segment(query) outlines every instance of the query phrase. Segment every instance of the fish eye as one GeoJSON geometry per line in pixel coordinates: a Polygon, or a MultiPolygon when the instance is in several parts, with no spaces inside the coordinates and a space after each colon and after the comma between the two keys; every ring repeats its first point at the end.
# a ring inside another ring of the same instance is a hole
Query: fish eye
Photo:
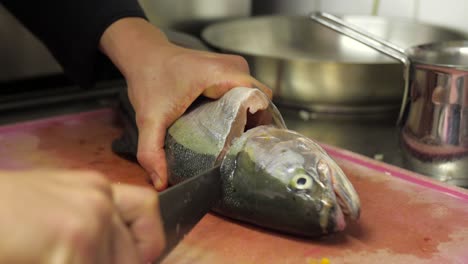
{"type": "Polygon", "coordinates": [[[302,191],[311,189],[312,185],[312,178],[309,176],[305,174],[298,174],[293,177],[290,182],[290,187],[295,190],[302,191]]]}

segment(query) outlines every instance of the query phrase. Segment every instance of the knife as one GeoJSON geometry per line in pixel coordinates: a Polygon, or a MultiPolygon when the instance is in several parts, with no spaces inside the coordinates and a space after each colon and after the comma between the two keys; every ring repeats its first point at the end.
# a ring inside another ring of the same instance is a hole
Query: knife
{"type": "Polygon", "coordinates": [[[159,198],[160,212],[166,239],[166,248],[155,263],[162,261],[167,255],[202,218],[215,204],[221,197],[221,187],[220,166],[217,166],[185,181],[173,186],[159,194],[159,198]]]}

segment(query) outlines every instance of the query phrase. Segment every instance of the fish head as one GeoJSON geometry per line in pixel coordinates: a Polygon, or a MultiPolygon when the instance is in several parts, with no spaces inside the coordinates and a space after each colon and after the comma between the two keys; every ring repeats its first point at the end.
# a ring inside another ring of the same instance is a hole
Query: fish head
{"type": "Polygon", "coordinates": [[[233,143],[222,164],[223,186],[223,204],[229,208],[223,208],[224,212],[229,211],[231,217],[237,218],[274,229],[290,233],[306,236],[315,236],[345,229],[345,215],[352,219],[358,219],[360,208],[358,195],[344,173],[340,168],[319,145],[310,139],[290,130],[268,126],[259,126],[248,131],[233,143]]]}

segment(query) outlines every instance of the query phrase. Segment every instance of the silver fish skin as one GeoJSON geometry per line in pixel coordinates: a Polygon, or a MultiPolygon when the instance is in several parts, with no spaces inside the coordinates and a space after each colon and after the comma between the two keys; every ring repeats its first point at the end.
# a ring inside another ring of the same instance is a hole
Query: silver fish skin
{"type": "Polygon", "coordinates": [[[291,234],[312,237],[343,230],[346,225],[345,215],[354,220],[358,219],[360,212],[360,201],[357,193],[344,173],[332,158],[314,141],[296,132],[287,129],[279,112],[272,102],[259,90],[240,87],[231,90],[218,100],[205,102],[193,108],[176,121],[168,130],[165,146],[168,163],[170,184],[175,184],[194,176],[216,165],[221,163],[222,191],[222,198],[213,210],[219,214],[263,227],[291,234]]]}

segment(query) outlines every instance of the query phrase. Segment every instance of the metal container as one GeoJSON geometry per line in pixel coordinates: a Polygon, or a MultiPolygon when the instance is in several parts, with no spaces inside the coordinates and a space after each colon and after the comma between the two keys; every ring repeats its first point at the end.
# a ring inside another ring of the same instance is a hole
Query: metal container
{"type": "MultiPolygon", "coordinates": [[[[347,113],[374,113],[398,111],[403,93],[402,64],[356,41],[341,35],[312,21],[307,16],[288,16],[275,15],[233,20],[209,25],[201,35],[207,43],[224,52],[240,54],[248,60],[253,75],[274,90],[274,99],[277,104],[302,108],[320,112],[347,113]]],[[[362,16],[343,16],[344,20],[365,28],[371,32],[403,47],[407,47],[437,40],[463,39],[463,34],[442,28],[407,20],[362,16]]]]}
{"type": "Polygon", "coordinates": [[[384,54],[400,61],[404,65],[405,89],[400,117],[402,126],[401,139],[404,154],[408,164],[415,170],[432,176],[444,181],[451,181],[466,187],[468,177],[468,41],[451,41],[420,45],[404,49],[394,44],[379,38],[333,15],[321,13],[311,15],[312,19],[342,34],[350,37],[384,54]]]}
{"type": "Polygon", "coordinates": [[[251,0],[168,0],[139,0],[140,3],[150,21],[154,24],[160,27],[179,31],[199,36],[202,28],[208,24],[221,20],[231,18],[245,17],[250,16],[251,10],[251,0]]]}
{"type": "Polygon", "coordinates": [[[410,48],[407,52],[412,63],[411,68],[411,73],[408,80],[410,82],[407,109],[408,114],[401,132],[401,141],[406,164],[409,168],[434,177],[440,180],[468,188],[468,41],[461,42],[446,42],[426,45],[410,48]]]}

